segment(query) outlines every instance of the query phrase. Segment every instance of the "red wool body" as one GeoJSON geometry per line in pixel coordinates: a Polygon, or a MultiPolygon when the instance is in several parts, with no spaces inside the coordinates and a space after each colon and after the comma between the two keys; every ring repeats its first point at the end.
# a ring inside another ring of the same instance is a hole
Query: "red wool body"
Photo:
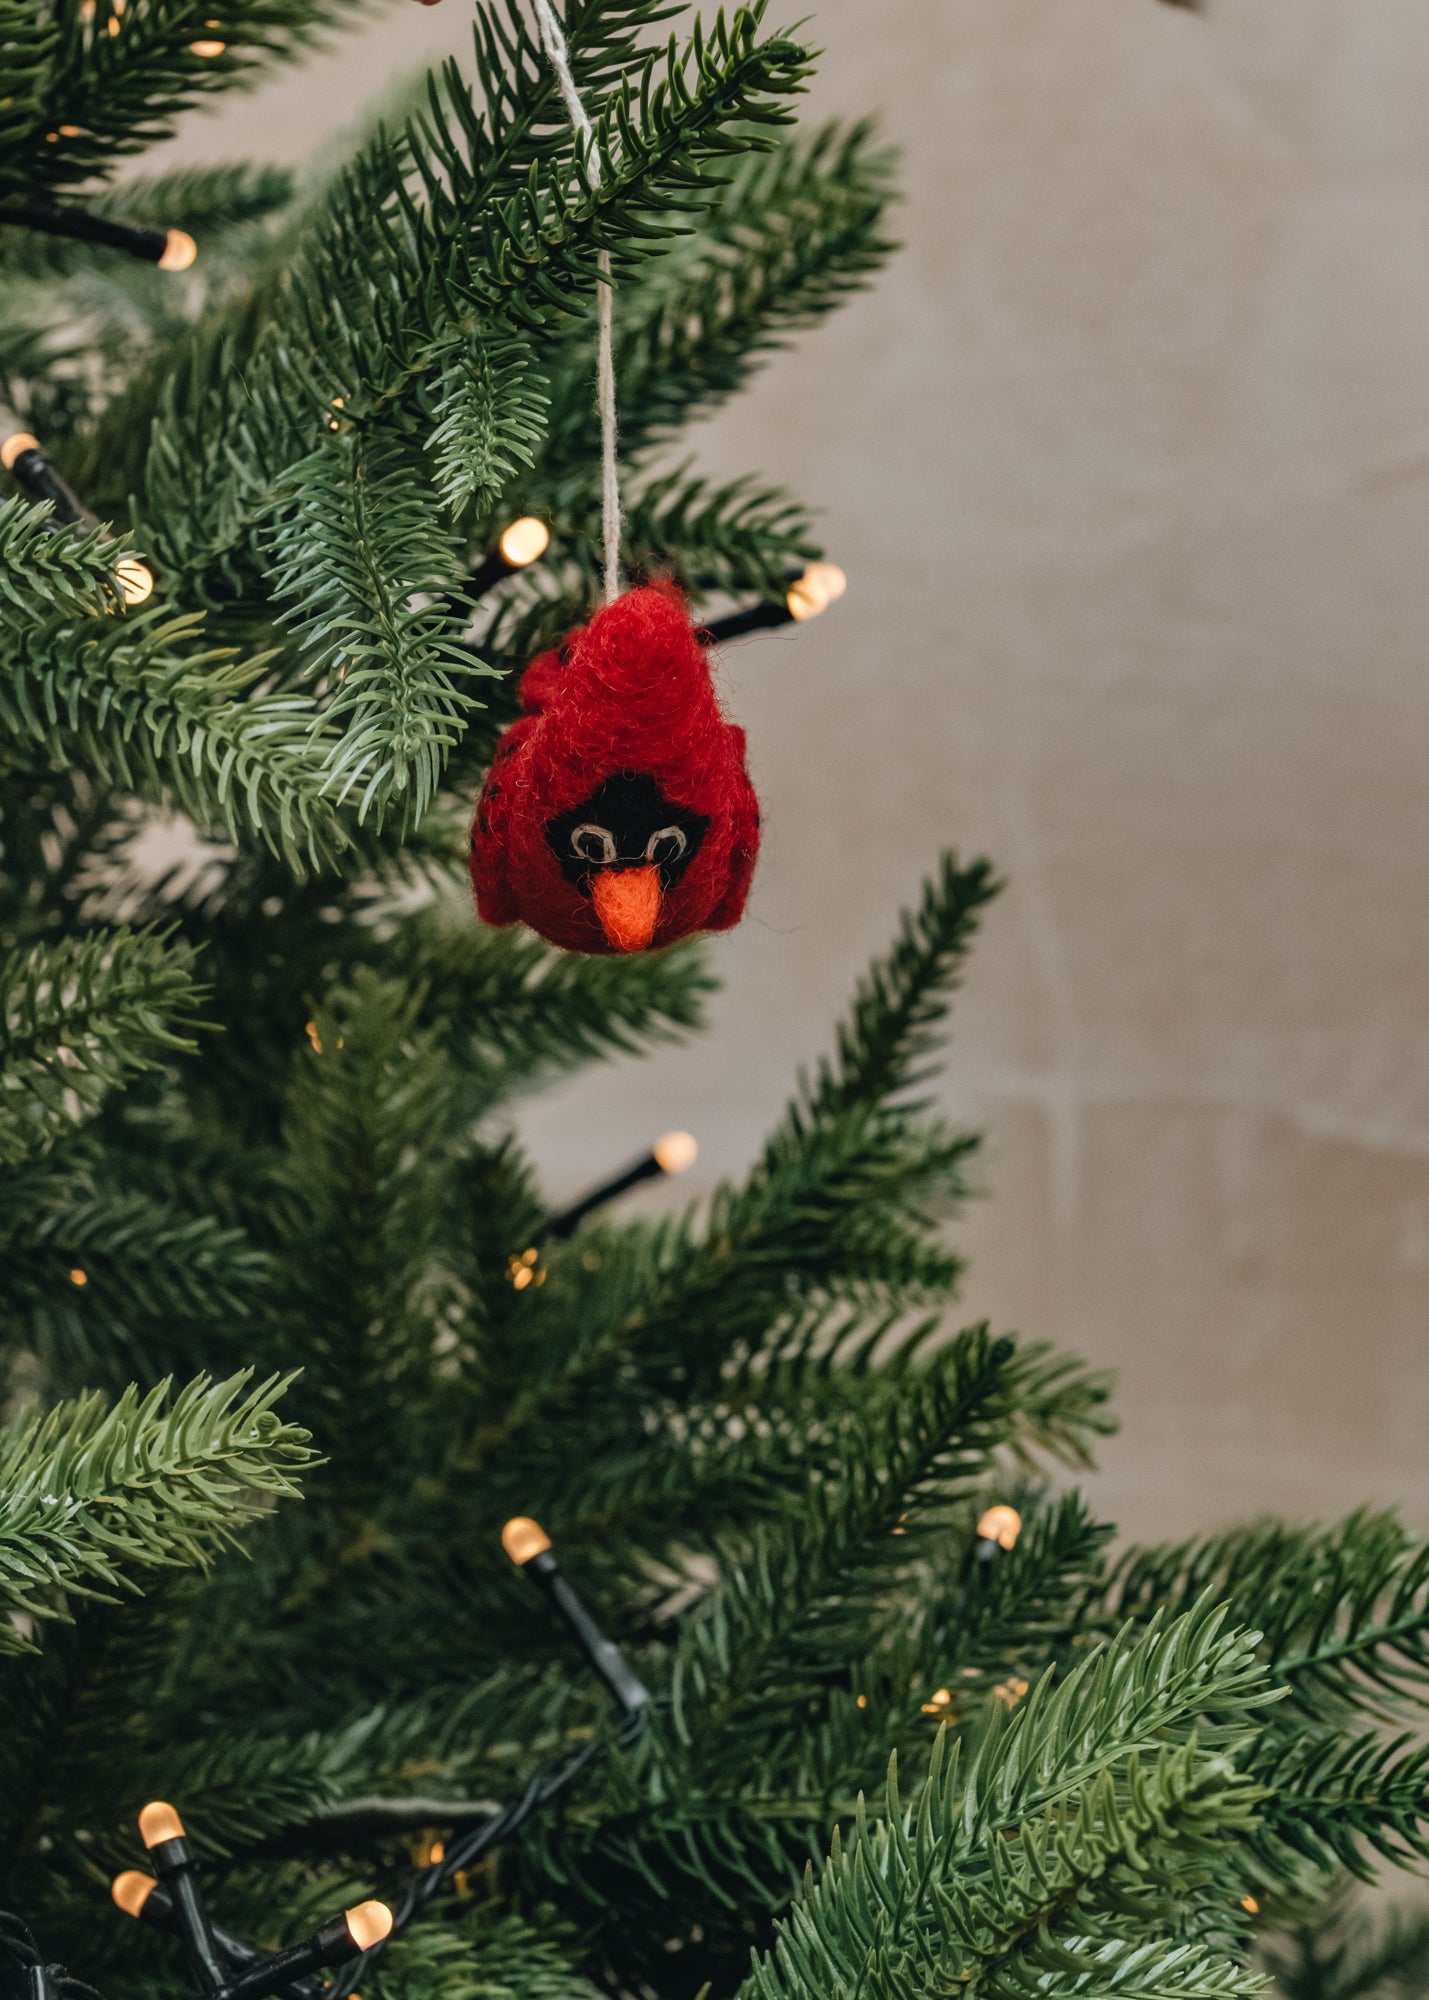
{"type": "Polygon", "coordinates": [[[745,732],[725,719],[713,689],[708,661],[679,593],[669,585],[630,590],[527,669],[521,687],[524,714],[501,737],[479,804],[471,841],[470,866],[479,914],[490,925],[521,922],[567,950],[597,954],[658,948],[695,931],[729,929],[742,914],[758,850],[760,810],[745,769],[745,732]]]}

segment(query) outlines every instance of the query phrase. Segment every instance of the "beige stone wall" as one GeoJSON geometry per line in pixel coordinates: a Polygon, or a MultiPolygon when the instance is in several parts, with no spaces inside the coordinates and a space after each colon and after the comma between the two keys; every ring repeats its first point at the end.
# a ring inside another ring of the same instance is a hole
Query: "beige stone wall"
{"type": "MultiPolygon", "coordinates": [[[[1009,877],[959,1010],[945,1099],[988,1131],[983,1202],[962,1226],[973,1255],[966,1309],[1072,1346],[1119,1371],[1123,1434],[1106,1452],[1098,1497],[1135,1532],[1174,1532],[1268,1508],[1311,1514],[1374,1498],[1429,1524],[1429,894],[1429,11],[1420,0],[1216,0],[1207,19],[1134,0],[819,0],[816,29],[827,50],[814,111],[878,109],[906,152],[905,249],[881,287],[767,370],[756,391],[698,439],[712,470],[758,469],[819,502],[851,590],[819,625],[732,650],[725,675],[768,807],[768,845],[749,921],[714,951],[727,985],[704,1044],[584,1080],[532,1109],[526,1126],[555,1193],[572,1192],[663,1126],[687,1124],[702,1138],[701,1180],[747,1160],[797,1061],[822,1047],[849,982],[940,845],[990,852],[1009,877]]],[[[184,152],[302,155],[405,64],[467,35],[459,1],[389,14],[329,59],[191,130],[184,152]]]]}

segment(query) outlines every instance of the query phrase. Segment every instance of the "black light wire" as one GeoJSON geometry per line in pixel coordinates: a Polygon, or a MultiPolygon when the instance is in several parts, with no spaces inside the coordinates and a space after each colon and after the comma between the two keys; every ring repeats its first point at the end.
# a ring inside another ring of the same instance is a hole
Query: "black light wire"
{"type": "Polygon", "coordinates": [[[472,1867],[494,1848],[508,1839],[539,1809],[548,1804],[610,1748],[629,1748],[645,1733],[650,1713],[648,1704],[630,1714],[615,1738],[593,1737],[576,1752],[534,1774],[523,1793],[445,1852],[442,1860],[417,1871],[394,1909],[391,1932],[339,1973],[324,1991],[323,2000],[349,2000],[372,1965],[379,1960],[387,1945],[428,1906],[455,1875],[472,1867]]]}
{"type": "Polygon", "coordinates": [[[97,1989],[68,1973],[62,1965],[45,1962],[32,1934],[23,1921],[12,1913],[0,1910],[0,1961],[22,1977],[27,2000],[103,2000],[97,1989]]]}

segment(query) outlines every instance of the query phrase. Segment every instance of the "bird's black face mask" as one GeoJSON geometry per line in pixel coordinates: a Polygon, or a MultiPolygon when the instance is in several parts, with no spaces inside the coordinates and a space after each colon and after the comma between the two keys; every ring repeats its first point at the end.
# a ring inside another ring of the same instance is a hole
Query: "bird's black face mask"
{"type": "Polygon", "coordinates": [[[582,803],[546,823],[543,833],[560,866],[563,877],[585,895],[590,895],[593,871],[606,869],[623,870],[654,865],[658,869],[662,891],[667,894],[680,880],[701,845],[710,824],[709,817],[672,804],[649,774],[623,772],[603,782],[582,803]]]}

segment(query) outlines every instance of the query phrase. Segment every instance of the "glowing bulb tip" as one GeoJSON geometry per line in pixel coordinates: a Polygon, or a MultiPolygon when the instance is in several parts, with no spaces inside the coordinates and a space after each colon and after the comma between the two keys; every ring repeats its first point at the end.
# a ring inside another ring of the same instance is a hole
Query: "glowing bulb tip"
{"type": "Polygon", "coordinates": [[[0,465],[7,471],[12,470],[19,457],[27,451],[36,451],[40,449],[38,440],[32,435],[23,431],[15,431],[0,441],[0,465]]]}
{"type": "Polygon", "coordinates": [[[393,1914],[389,1907],[380,1901],[374,1899],[365,1901],[345,1911],[346,1923],[354,1944],[361,1951],[366,1951],[390,1935],[393,1923],[393,1914]]]}
{"type": "Polygon", "coordinates": [[[698,1153],[698,1144],[693,1135],[682,1131],[675,1131],[666,1134],[656,1141],[651,1150],[662,1171],[668,1174],[678,1174],[687,1170],[694,1162],[698,1153]]]}
{"type": "Polygon", "coordinates": [[[498,545],[502,558],[514,568],[525,567],[539,558],[550,544],[550,530],[546,523],[537,517],[525,516],[510,523],[500,536],[498,545]]]}
{"type": "Polygon", "coordinates": [[[150,1849],[163,1842],[184,1837],[184,1828],[179,1814],[173,1806],[161,1800],[147,1803],[138,1816],[138,1830],[146,1848],[150,1849]]]}
{"type": "Polygon", "coordinates": [[[155,583],[154,574],[142,559],[132,556],[124,556],[119,559],[115,566],[115,573],[122,594],[127,604],[136,605],[146,602],[152,595],[155,583]]]}
{"type": "Polygon", "coordinates": [[[503,1548],[509,1559],[519,1567],[551,1549],[550,1539],[536,1521],[527,1517],[513,1517],[504,1525],[501,1536],[503,1548]]]}
{"type": "Polygon", "coordinates": [[[165,247],[158,260],[158,268],[171,272],[180,272],[189,268],[194,262],[198,254],[195,239],[185,231],[172,228],[167,231],[165,247]]]}
{"type": "Polygon", "coordinates": [[[986,1510],[979,1520],[977,1526],[977,1534],[980,1539],[994,1542],[1003,1550],[1011,1550],[1015,1545],[1022,1529],[1021,1515],[1013,1508],[1005,1504],[998,1504],[986,1510]]]}
{"type": "Polygon", "coordinates": [[[111,1884],[111,1896],[117,1907],[132,1918],[139,1918],[150,1895],[158,1885],[153,1877],[136,1870],[127,1870],[116,1876],[111,1884]]]}

